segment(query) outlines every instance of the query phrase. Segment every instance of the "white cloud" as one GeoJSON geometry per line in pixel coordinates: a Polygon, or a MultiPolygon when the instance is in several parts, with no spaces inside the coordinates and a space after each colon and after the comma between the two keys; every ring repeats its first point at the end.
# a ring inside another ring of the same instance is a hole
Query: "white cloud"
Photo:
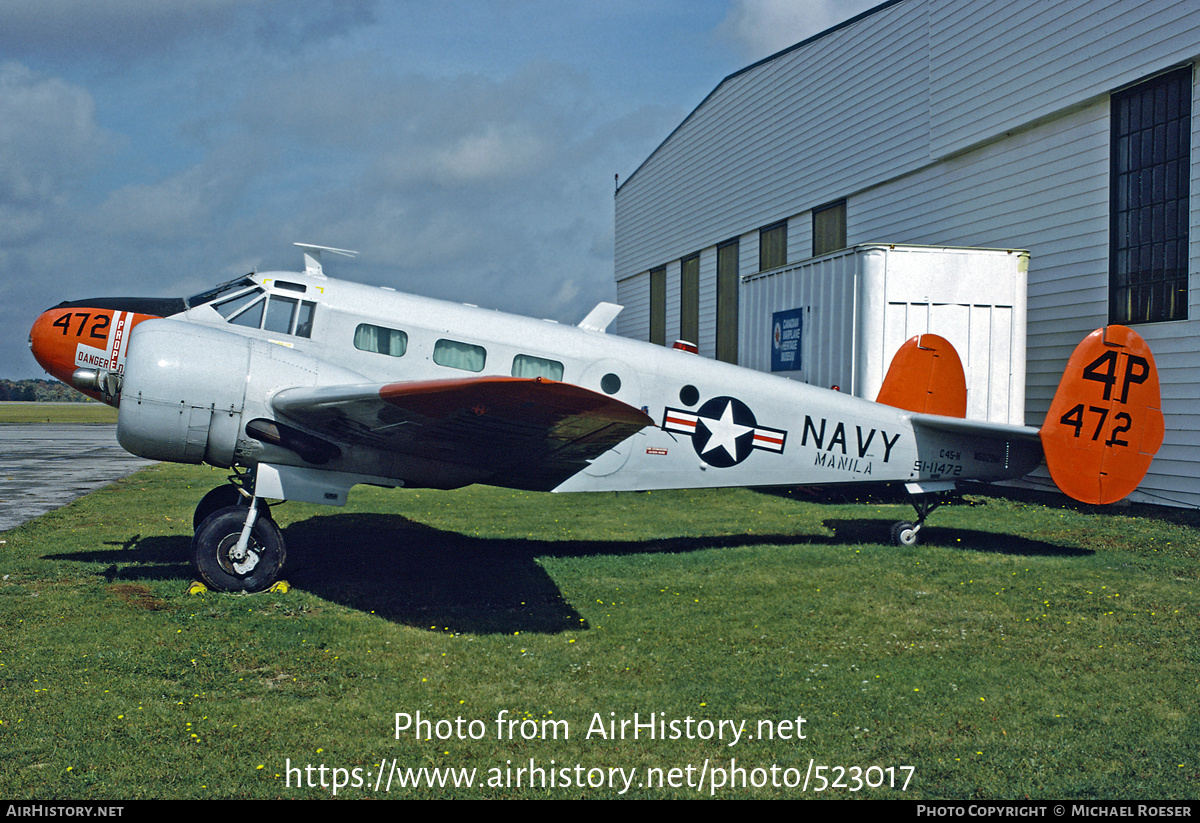
{"type": "Polygon", "coordinates": [[[211,172],[208,168],[197,166],[153,184],[124,186],[114,191],[102,205],[83,220],[95,234],[112,238],[133,236],[141,241],[157,245],[177,243],[180,239],[192,236],[199,230],[212,226],[213,216],[222,211],[232,197],[231,182],[225,175],[211,172]]]}
{"type": "Polygon", "coordinates": [[[529,124],[517,123],[505,125],[487,124],[479,131],[462,137],[452,146],[435,152],[433,159],[435,166],[435,177],[461,183],[511,178],[530,173],[539,161],[546,162],[547,142],[536,134],[529,124]]]}
{"type": "Polygon", "coordinates": [[[10,243],[29,239],[43,228],[48,217],[47,211],[59,204],[70,189],[94,163],[110,140],[96,122],[94,102],[88,92],[56,78],[39,75],[17,63],[0,64],[0,206],[7,217],[0,226],[0,239],[10,243]]]}
{"type": "Polygon", "coordinates": [[[733,0],[728,14],[717,31],[733,42],[748,62],[759,60],[817,34],[878,4],[879,0],[733,0]]]}

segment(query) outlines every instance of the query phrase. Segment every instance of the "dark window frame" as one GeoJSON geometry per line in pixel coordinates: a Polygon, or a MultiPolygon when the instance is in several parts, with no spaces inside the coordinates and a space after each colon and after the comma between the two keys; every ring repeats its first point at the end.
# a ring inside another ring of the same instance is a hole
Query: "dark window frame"
{"type": "Polygon", "coordinates": [[[649,292],[650,306],[649,329],[649,342],[659,345],[666,345],[666,266],[661,266],[650,270],[649,275],[649,292]]]}
{"type": "Polygon", "coordinates": [[[843,199],[814,209],[812,215],[813,256],[819,256],[841,250],[847,247],[847,201],[843,199]]]}
{"type": "Polygon", "coordinates": [[[700,287],[699,283],[700,255],[697,253],[681,260],[680,285],[680,338],[698,346],[699,326],[700,287]]]}
{"type": "Polygon", "coordinates": [[[788,221],[784,220],[759,229],[759,272],[782,267],[787,265],[787,237],[788,221]]]}
{"type": "Polygon", "coordinates": [[[1187,320],[1189,308],[1189,238],[1193,67],[1189,65],[1163,74],[1111,95],[1109,270],[1109,317],[1111,323],[1134,324],[1187,320]]]}
{"type": "Polygon", "coordinates": [[[738,324],[740,277],[740,239],[733,239],[717,246],[716,325],[715,357],[719,360],[736,364],[738,360],[738,324]]]}

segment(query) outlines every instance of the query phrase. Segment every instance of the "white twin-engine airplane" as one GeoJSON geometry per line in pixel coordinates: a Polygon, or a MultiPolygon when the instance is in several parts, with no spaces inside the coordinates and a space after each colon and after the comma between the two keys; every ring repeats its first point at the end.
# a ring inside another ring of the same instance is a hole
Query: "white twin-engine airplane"
{"type": "Polygon", "coordinates": [[[1108,504],[1135,490],[1164,438],[1159,382],[1153,356],[1139,334],[1117,325],[1095,331],[1075,349],[1042,429],[965,420],[966,388],[961,362],[950,343],[932,334],[911,339],[895,355],[877,403],[701,357],[682,346],[673,349],[604,334],[621,307],[603,302],[574,327],[328,279],[321,270],[320,253],[342,251],[299,244],[305,250],[305,273],[254,273],[185,299],[105,298],[63,303],[39,316],[29,338],[36,359],[53,376],[119,409],[118,440],[126,450],[149,459],[233,468],[232,482],[205,495],[196,509],[192,548],[196,569],[206,585],[221,590],[263,591],[278,578],[285,559],[285,544],[264,500],[293,500],[343,506],[352,485],[453,488],[475,483],[558,492],[885,482],[906,483],[918,519],[894,525],[892,540],[911,546],[941,495],[963,480],[994,481],[1023,477],[1045,459],[1058,487],[1080,501],[1108,504]]]}

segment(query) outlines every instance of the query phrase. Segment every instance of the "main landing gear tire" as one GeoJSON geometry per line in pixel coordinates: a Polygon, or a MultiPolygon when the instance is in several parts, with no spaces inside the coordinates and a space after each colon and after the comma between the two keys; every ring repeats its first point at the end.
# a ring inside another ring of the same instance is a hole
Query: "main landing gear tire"
{"type": "Polygon", "coordinates": [[[918,525],[910,522],[897,522],[892,526],[891,533],[891,540],[894,545],[909,547],[917,545],[919,541],[919,529],[918,525]]]}
{"type": "Polygon", "coordinates": [[[284,541],[279,528],[266,512],[265,505],[261,504],[263,510],[254,523],[244,558],[236,558],[236,549],[248,514],[246,506],[230,506],[220,509],[206,518],[197,530],[192,541],[193,562],[202,581],[212,590],[258,592],[269,588],[278,578],[286,559],[284,541]]]}
{"type": "Polygon", "coordinates": [[[195,510],[193,520],[193,532],[198,531],[201,525],[207,518],[220,509],[233,506],[248,506],[249,498],[241,493],[238,487],[230,483],[213,489],[204,496],[198,504],[195,510]]]}

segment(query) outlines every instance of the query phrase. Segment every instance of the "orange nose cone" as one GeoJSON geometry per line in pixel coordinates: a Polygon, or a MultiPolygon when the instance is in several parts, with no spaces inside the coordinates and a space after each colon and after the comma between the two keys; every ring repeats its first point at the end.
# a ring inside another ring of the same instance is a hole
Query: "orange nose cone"
{"type": "Polygon", "coordinates": [[[73,309],[55,308],[42,313],[35,322],[30,333],[30,344],[34,357],[47,372],[56,378],[69,384],[71,376],[76,368],[75,356],[79,338],[73,327],[80,325],[73,309]]]}
{"type": "Polygon", "coordinates": [[[123,371],[129,335],[135,325],[155,316],[117,308],[95,308],[87,306],[86,301],[61,305],[45,312],[35,321],[30,333],[30,344],[34,357],[44,369],[54,377],[96,399],[116,404],[115,387],[107,396],[99,390],[98,377],[105,375],[120,375],[123,371]],[[89,370],[91,377],[74,378],[79,369],[89,370]]]}

